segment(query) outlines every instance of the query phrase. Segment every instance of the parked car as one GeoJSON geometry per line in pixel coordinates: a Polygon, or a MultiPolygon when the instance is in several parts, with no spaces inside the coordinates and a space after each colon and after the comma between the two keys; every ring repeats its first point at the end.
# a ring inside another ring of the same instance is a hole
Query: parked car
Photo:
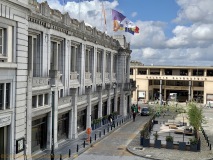
{"type": "Polygon", "coordinates": [[[143,107],[141,110],[141,116],[148,116],[150,112],[149,113],[149,108],[147,107],[143,107]]]}

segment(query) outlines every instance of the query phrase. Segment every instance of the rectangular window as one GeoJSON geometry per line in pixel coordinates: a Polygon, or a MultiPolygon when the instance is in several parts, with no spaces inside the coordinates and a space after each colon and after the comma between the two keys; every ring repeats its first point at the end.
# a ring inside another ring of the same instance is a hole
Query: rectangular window
{"type": "Polygon", "coordinates": [[[86,50],[85,59],[85,72],[89,72],[89,71],[90,61],[89,63],[90,57],[89,58],[90,54],[89,56],[89,50],[86,50]]]}
{"type": "Polygon", "coordinates": [[[11,95],[10,97],[11,90],[10,92],[11,88],[11,84],[9,83],[0,83],[0,110],[9,109],[10,109],[10,100],[11,98],[10,99],[11,95]]]}
{"type": "Polygon", "coordinates": [[[4,38],[4,35],[3,30],[4,29],[0,28],[0,54],[3,54],[3,47],[4,43],[3,45],[4,38]]]}
{"type": "Polygon", "coordinates": [[[32,99],[32,107],[35,108],[37,107],[37,96],[33,96],[32,99]]]}
{"type": "Polygon", "coordinates": [[[10,83],[6,83],[6,96],[5,101],[6,99],[5,106],[6,104],[6,109],[9,109],[10,107],[10,87],[11,89],[10,85],[12,85],[10,83]]]}
{"type": "Polygon", "coordinates": [[[1,110],[5,109],[3,108],[4,96],[4,84],[0,84],[0,110],[1,110]]]}
{"type": "Polygon", "coordinates": [[[117,68],[116,63],[116,56],[113,56],[113,66],[112,70],[113,68],[113,73],[116,73],[117,68]]]}
{"type": "Polygon", "coordinates": [[[111,63],[110,58],[110,54],[108,52],[106,55],[106,59],[105,72],[108,72],[109,74],[110,70],[110,65],[111,63]]]}
{"type": "Polygon", "coordinates": [[[44,99],[45,97],[44,104],[47,105],[49,104],[48,101],[49,94],[45,94],[45,95],[44,99]]]}
{"type": "Polygon", "coordinates": [[[43,106],[43,95],[39,95],[38,98],[39,96],[39,106],[43,106]]]}
{"type": "Polygon", "coordinates": [[[75,72],[76,70],[76,61],[77,63],[76,54],[76,47],[72,46],[71,49],[71,65],[70,63],[71,70],[70,68],[71,72],[75,72]]]}

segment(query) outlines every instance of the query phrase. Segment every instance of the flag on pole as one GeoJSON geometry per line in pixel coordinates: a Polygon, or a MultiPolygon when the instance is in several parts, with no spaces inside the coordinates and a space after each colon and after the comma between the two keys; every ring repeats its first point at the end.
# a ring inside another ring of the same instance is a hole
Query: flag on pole
{"type": "Polygon", "coordinates": [[[113,27],[113,31],[124,30],[122,31],[128,32],[134,35],[134,33],[139,33],[139,27],[138,27],[131,21],[125,16],[119,12],[115,10],[112,10],[113,27]]]}
{"type": "Polygon", "coordinates": [[[112,10],[112,18],[113,20],[117,20],[121,22],[123,20],[127,17],[125,16],[119,12],[113,9],[112,10]]]}

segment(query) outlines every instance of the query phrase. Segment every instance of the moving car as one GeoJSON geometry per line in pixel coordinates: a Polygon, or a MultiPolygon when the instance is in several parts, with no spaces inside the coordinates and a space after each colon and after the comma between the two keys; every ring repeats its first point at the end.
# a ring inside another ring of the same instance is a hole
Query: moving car
{"type": "Polygon", "coordinates": [[[141,110],[141,116],[148,116],[150,112],[149,113],[149,108],[147,107],[143,107],[141,110]]]}

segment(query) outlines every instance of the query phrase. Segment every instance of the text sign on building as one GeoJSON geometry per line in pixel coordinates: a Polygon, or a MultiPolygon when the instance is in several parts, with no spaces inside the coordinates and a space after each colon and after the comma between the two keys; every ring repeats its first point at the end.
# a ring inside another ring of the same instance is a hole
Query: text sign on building
{"type": "Polygon", "coordinates": [[[3,127],[11,124],[11,115],[8,115],[4,116],[0,116],[0,127],[3,127]]]}

